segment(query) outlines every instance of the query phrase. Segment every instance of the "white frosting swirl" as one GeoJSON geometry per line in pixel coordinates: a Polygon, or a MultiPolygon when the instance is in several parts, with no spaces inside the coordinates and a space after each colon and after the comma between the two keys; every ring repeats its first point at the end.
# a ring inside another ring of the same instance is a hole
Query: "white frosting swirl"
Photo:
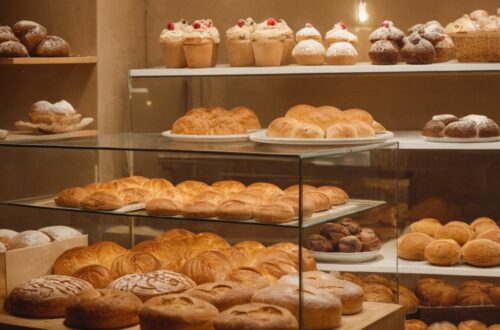
{"type": "Polygon", "coordinates": [[[358,56],[358,54],[354,46],[350,43],[345,41],[340,41],[342,42],[337,42],[332,44],[328,49],[326,53],[327,57],[341,56],[358,56]]]}
{"type": "Polygon", "coordinates": [[[72,105],[68,102],[66,100],[62,100],[58,102],[57,102],[52,105],[52,112],[56,113],[57,114],[67,115],[70,114],[75,114],[76,112],[72,105]]]}
{"type": "Polygon", "coordinates": [[[316,40],[321,41],[321,35],[318,30],[311,25],[310,24],[306,24],[304,28],[300,29],[296,34],[296,41],[300,41],[308,39],[312,39],[316,40]]]}
{"type": "Polygon", "coordinates": [[[293,57],[294,56],[299,55],[320,55],[325,53],[325,49],[322,43],[312,39],[307,39],[299,42],[294,48],[292,52],[293,57]]]}

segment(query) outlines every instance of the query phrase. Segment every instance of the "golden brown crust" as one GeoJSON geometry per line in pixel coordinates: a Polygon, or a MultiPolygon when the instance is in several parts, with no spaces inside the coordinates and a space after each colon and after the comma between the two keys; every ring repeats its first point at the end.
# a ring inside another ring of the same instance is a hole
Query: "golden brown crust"
{"type": "Polygon", "coordinates": [[[155,216],[173,216],[181,214],[181,211],[185,204],[169,199],[161,198],[157,198],[148,201],[145,205],[145,209],[147,214],[155,216]]]}
{"type": "Polygon", "coordinates": [[[131,251],[136,252],[142,252],[147,253],[153,256],[160,261],[160,269],[164,269],[173,271],[177,272],[179,269],[179,257],[176,250],[169,243],[150,240],[146,240],[139,243],[133,247],[131,251]]]}
{"type": "Polygon", "coordinates": [[[488,217],[480,217],[476,219],[475,219],[470,225],[475,232],[476,232],[478,236],[488,231],[496,229],[500,229],[497,224],[494,220],[488,217]]]}
{"type": "Polygon", "coordinates": [[[326,129],[325,137],[329,139],[336,138],[357,138],[358,136],[358,132],[355,126],[351,125],[347,123],[338,123],[330,126],[326,129]]]}
{"type": "MultiPolygon", "coordinates": [[[[285,252],[288,256],[295,264],[298,269],[299,265],[299,247],[297,244],[290,242],[282,242],[271,245],[267,249],[270,251],[280,251],[285,252]]],[[[305,272],[314,271],[317,269],[315,260],[310,254],[306,248],[302,248],[302,270],[305,272]]]]}
{"type": "Polygon", "coordinates": [[[266,223],[282,223],[291,221],[295,216],[294,208],[291,206],[283,203],[283,204],[268,203],[266,204],[257,205],[254,209],[254,217],[256,221],[266,223]]]}
{"type": "Polygon", "coordinates": [[[398,240],[398,253],[399,257],[409,260],[414,260],[421,261],[425,260],[425,256],[424,252],[427,245],[428,245],[434,241],[434,239],[426,234],[419,232],[413,232],[402,235],[398,240]]]}
{"type": "MultiPolygon", "coordinates": [[[[277,204],[281,204],[288,205],[292,207],[294,212],[294,217],[297,218],[299,217],[299,198],[298,194],[286,194],[273,198],[270,203],[277,204]]],[[[315,208],[315,204],[311,199],[306,196],[302,197],[302,217],[305,218],[311,217],[313,215],[315,208]]]]}
{"type": "Polygon", "coordinates": [[[232,268],[232,266],[226,254],[222,252],[213,250],[213,251],[202,252],[193,258],[188,260],[182,267],[181,272],[195,281],[199,285],[201,284],[223,280],[232,268]]]}
{"type": "Polygon", "coordinates": [[[451,323],[447,321],[442,321],[440,322],[435,322],[431,324],[428,326],[428,330],[458,330],[456,326],[451,323]]]}
{"type": "Polygon", "coordinates": [[[255,191],[269,197],[272,197],[278,195],[283,194],[283,190],[281,189],[277,186],[271,183],[263,182],[258,182],[250,184],[248,187],[247,185],[247,190],[251,191],[255,191]]]}
{"type": "Polygon", "coordinates": [[[330,209],[331,205],[330,199],[327,194],[319,190],[315,190],[317,191],[305,191],[303,194],[304,197],[309,199],[313,202],[314,206],[314,212],[318,212],[330,209]]]}
{"type": "Polygon", "coordinates": [[[223,193],[227,196],[225,197],[230,197],[244,190],[245,190],[246,186],[242,183],[238,181],[234,180],[221,180],[223,181],[219,181],[212,183],[211,187],[214,189],[223,193]]]}
{"type": "Polygon", "coordinates": [[[96,254],[90,248],[85,246],[81,246],[70,249],[66,251],[57,258],[54,264],[53,269],[53,273],[57,275],[66,275],[71,276],[77,271],[82,268],[86,266],[95,264],[99,264],[99,260],[96,254]]]}
{"type": "Polygon", "coordinates": [[[293,274],[297,272],[298,268],[295,262],[291,259],[287,253],[277,250],[272,251],[264,251],[259,254],[254,261],[255,267],[259,272],[261,274],[272,282],[276,282],[278,280],[283,276],[289,274],[293,274]]]}
{"type": "Polygon", "coordinates": [[[94,288],[99,289],[105,288],[113,281],[112,276],[109,270],[105,267],[101,265],[93,264],[95,265],[89,265],[81,268],[72,275],[75,277],[84,280],[90,283],[94,288]]]}
{"type": "Polygon", "coordinates": [[[113,260],[118,256],[128,251],[122,246],[114,242],[110,241],[102,241],[94,244],[89,247],[96,255],[99,260],[99,263],[109,269],[113,260]]]}
{"type": "Polygon", "coordinates": [[[372,115],[368,112],[364,110],[360,109],[348,109],[343,111],[343,115],[345,119],[350,120],[358,120],[363,122],[369,125],[372,125],[373,121],[373,119],[372,115]]]}
{"type": "Polygon", "coordinates": [[[245,266],[241,267],[234,268],[226,275],[225,280],[237,282],[256,289],[260,289],[271,285],[271,281],[260,274],[258,270],[252,267],[246,267],[245,266]]]}
{"type": "Polygon", "coordinates": [[[271,122],[268,127],[267,132],[267,136],[274,137],[295,138],[297,134],[297,131],[301,124],[302,123],[292,118],[284,117],[279,117],[271,122]]]}
{"type": "Polygon", "coordinates": [[[486,231],[479,235],[478,238],[479,239],[488,239],[495,242],[500,244],[500,229],[494,229],[492,230],[486,231]]]}
{"type": "Polygon", "coordinates": [[[442,227],[442,225],[439,220],[432,218],[424,218],[412,223],[409,227],[410,231],[413,232],[418,232],[426,234],[431,237],[435,237],[435,234],[438,229],[442,227]]]}
{"type": "Polygon", "coordinates": [[[475,320],[465,320],[467,321],[463,321],[458,324],[458,330],[488,330],[488,327],[482,322],[475,320]]]}
{"type": "Polygon", "coordinates": [[[65,189],[59,193],[55,199],[55,203],[60,206],[67,207],[76,208],[80,208],[81,202],[89,195],[89,191],[83,188],[79,187],[73,187],[65,189]]]}
{"type": "Polygon", "coordinates": [[[239,134],[243,134],[247,132],[245,125],[236,117],[232,116],[219,116],[211,120],[210,125],[211,125],[210,132],[211,135],[224,135],[239,134]]]}
{"type": "Polygon", "coordinates": [[[463,245],[469,241],[475,238],[475,234],[471,227],[467,224],[463,222],[459,221],[452,221],[439,228],[435,232],[435,239],[451,239],[455,240],[458,244],[463,245]]]}
{"type": "Polygon", "coordinates": [[[220,282],[207,283],[200,285],[185,292],[186,295],[207,301],[216,307],[221,312],[234,306],[249,303],[256,290],[253,288],[237,282],[227,281],[218,281],[220,282]]]}
{"type": "Polygon", "coordinates": [[[426,246],[424,251],[425,259],[430,263],[434,265],[447,266],[455,265],[459,263],[462,256],[462,252],[459,244],[455,241],[451,239],[437,239],[426,246]]]}
{"type": "Polygon", "coordinates": [[[416,290],[416,295],[420,298],[422,305],[427,306],[454,306],[458,303],[459,299],[459,292],[458,288],[448,284],[444,283],[443,281],[431,278],[424,278],[417,281],[416,290]]]}
{"type": "Polygon", "coordinates": [[[305,121],[312,112],[316,110],[316,107],[315,107],[308,105],[303,104],[299,104],[292,107],[286,112],[285,117],[294,119],[300,121],[305,121]]]}
{"type": "Polygon", "coordinates": [[[471,265],[481,267],[491,267],[500,265],[500,244],[490,240],[486,239],[477,239],[469,242],[465,244],[462,248],[463,257],[465,262],[471,265]]]}
{"type": "Polygon", "coordinates": [[[173,125],[171,131],[175,134],[198,135],[210,135],[210,122],[203,118],[196,116],[183,116],[176,120],[173,125]]]}
{"type": "Polygon", "coordinates": [[[122,199],[116,195],[105,191],[98,191],[91,194],[81,201],[81,207],[85,209],[94,210],[100,210],[104,211],[111,210],[115,210],[120,208],[124,206],[124,203],[122,199]]]}
{"type": "Polygon", "coordinates": [[[405,323],[405,330],[426,330],[428,329],[428,325],[424,322],[420,320],[416,319],[412,319],[410,320],[406,320],[405,323]]]}
{"type": "Polygon", "coordinates": [[[176,188],[180,190],[183,193],[189,196],[194,196],[200,193],[209,189],[210,188],[206,183],[199,181],[192,180],[188,180],[180,183],[176,185],[176,188]]]}
{"type": "Polygon", "coordinates": [[[160,268],[161,264],[159,260],[150,254],[142,252],[138,252],[128,251],[116,257],[111,264],[110,269],[113,278],[115,279],[125,275],[136,273],[145,273],[154,271],[160,268]]]}
{"type": "Polygon", "coordinates": [[[216,216],[221,219],[234,220],[246,220],[254,218],[253,208],[252,204],[248,203],[238,200],[230,200],[232,199],[226,201],[219,205],[215,213],[216,216]]]}
{"type": "Polygon", "coordinates": [[[145,182],[141,187],[147,190],[148,190],[155,195],[160,192],[174,187],[174,185],[169,181],[165,179],[161,178],[154,178],[145,182]]]}
{"type": "Polygon", "coordinates": [[[258,129],[262,128],[259,120],[255,112],[250,109],[243,106],[237,106],[233,108],[232,108],[229,113],[233,116],[237,117],[244,126],[246,130],[258,129]]]}
{"type": "Polygon", "coordinates": [[[329,185],[325,185],[317,188],[318,191],[323,193],[327,195],[330,199],[331,205],[340,205],[345,203],[349,201],[349,195],[342,189],[336,186],[329,185]]]}
{"type": "Polygon", "coordinates": [[[145,203],[150,199],[152,195],[150,191],[149,190],[137,187],[132,187],[128,188],[122,189],[118,191],[118,195],[122,200],[125,206],[126,205],[127,205],[139,203],[145,203]]]}

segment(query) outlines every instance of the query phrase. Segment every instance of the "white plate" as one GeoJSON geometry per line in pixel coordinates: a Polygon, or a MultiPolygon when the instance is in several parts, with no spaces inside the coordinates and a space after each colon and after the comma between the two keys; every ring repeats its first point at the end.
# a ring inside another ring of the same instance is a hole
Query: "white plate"
{"type": "Polygon", "coordinates": [[[250,134],[250,140],[256,142],[272,144],[299,145],[350,145],[372,143],[382,142],[387,140],[393,137],[395,135],[389,131],[370,137],[356,138],[342,138],[318,139],[296,138],[292,138],[270,137],[267,136],[267,129],[256,132],[250,134]]]}
{"type": "Polygon", "coordinates": [[[425,140],[432,142],[451,143],[474,143],[489,142],[493,142],[500,141],[500,136],[492,137],[487,137],[483,138],[479,137],[469,138],[464,138],[442,137],[431,137],[423,136],[425,140]]]}
{"type": "Polygon", "coordinates": [[[249,133],[244,134],[224,135],[198,135],[176,134],[172,133],[171,130],[167,130],[167,131],[160,133],[165,137],[174,141],[189,142],[206,142],[210,143],[227,142],[234,142],[247,141],[249,138],[249,133]]]}
{"type": "Polygon", "coordinates": [[[344,253],[340,252],[320,252],[316,251],[308,250],[313,257],[318,261],[327,262],[350,263],[359,263],[368,261],[372,260],[376,258],[380,255],[380,250],[365,252],[344,253]]]}

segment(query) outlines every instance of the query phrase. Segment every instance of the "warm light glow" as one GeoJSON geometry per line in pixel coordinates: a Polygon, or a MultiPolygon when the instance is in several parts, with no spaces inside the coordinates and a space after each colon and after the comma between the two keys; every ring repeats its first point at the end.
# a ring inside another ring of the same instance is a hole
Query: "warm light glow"
{"type": "Polygon", "coordinates": [[[369,16],[367,11],[366,4],[365,0],[359,0],[358,5],[357,11],[358,21],[361,23],[363,23],[367,21],[369,16]]]}

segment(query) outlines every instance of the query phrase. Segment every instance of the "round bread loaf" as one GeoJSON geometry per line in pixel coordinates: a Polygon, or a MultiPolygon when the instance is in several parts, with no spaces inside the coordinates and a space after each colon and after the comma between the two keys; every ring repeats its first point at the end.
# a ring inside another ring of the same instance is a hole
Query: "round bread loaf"
{"type": "Polygon", "coordinates": [[[8,41],[19,41],[17,37],[14,34],[10,26],[0,26],[0,43],[2,43],[8,41]]]}
{"type": "Polygon", "coordinates": [[[59,193],[55,199],[55,203],[60,206],[74,208],[80,208],[82,202],[89,194],[91,190],[79,187],[73,187],[65,189],[59,193]]]}
{"type": "Polygon", "coordinates": [[[85,209],[94,210],[98,210],[107,211],[119,209],[125,205],[121,197],[120,198],[117,194],[106,191],[98,191],[93,193],[92,193],[85,198],[81,201],[80,206],[85,209]]]}
{"type": "Polygon", "coordinates": [[[425,259],[424,251],[427,246],[435,240],[432,237],[420,232],[412,232],[402,235],[398,240],[398,256],[404,259],[421,261],[425,259]]]}
{"type": "Polygon", "coordinates": [[[24,45],[17,41],[6,41],[0,43],[0,58],[21,57],[26,57],[28,56],[28,52],[24,45]]]}
{"type": "Polygon", "coordinates": [[[295,216],[293,207],[289,205],[285,204],[266,203],[254,207],[253,214],[256,221],[266,223],[283,223],[291,221],[295,216]]]}
{"type": "Polygon", "coordinates": [[[465,244],[462,248],[463,257],[465,262],[471,265],[481,267],[491,267],[500,265],[500,244],[490,240],[486,239],[476,239],[465,244]]]}
{"type": "Polygon", "coordinates": [[[257,256],[255,262],[255,266],[258,271],[265,277],[274,283],[278,280],[283,276],[289,274],[293,274],[298,271],[298,267],[296,263],[290,258],[288,254],[282,251],[276,250],[272,251],[266,250],[257,256]]]}
{"type": "Polygon", "coordinates": [[[434,265],[445,266],[457,265],[460,261],[462,256],[462,252],[459,244],[455,240],[451,239],[437,239],[426,246],[424,251],[425,259],[430,263],[434,265]]]}
{"type": "Polygon", "coordinates": [[[116,329],[131,326],[139,323],[138,311],[142,304],[141,300],[134,294],[113,289],[90,289],[82,292],[73,297],[66,307],[65,318],[64,324],[72,328],[87,329],[116,329]]]}
{"type": "Polygon", "coordinates": [[[267,131],[267,137],[274,137],[293,138],[297,137],[297,132],[302,123],[297,120],[292,118],[286,117],[280,117],[273,120],[269,125],[267,131]]]}
{"type": "Polygon", "coordinates": [[[412,232],[416,232],[423,233],[431,237],[435,237],[435,234],[438,229],[442,227],[442,226],[439,220],[432,218],[424,218],[412,223],[409,227],[410,231],[412,232]]]}
{"type": "Polygon", "coordinates": [[[53,269],[53,273],[59,275],[65,275],[72,276],[80,269],[86,266],[90,265],[99,264],[99,260],[97,256],[93,251],[93,250],[86,246],[81,246],[70,249],[66,251],[57,258],[54,264],[53,269]]]}
{"type": "Polygon", "coordinates": [[[292,107],[286,112],[285,117],[290,118],[292,118],[299,121],[304,121],[308,119],[309,114],[316,110],[316,107],[309,105],[303,104],[299,104],[292,107]]]}
{"type": "Polygon", "coordinates": [[[458,324],[458,330],[488,330],[488,327],[482,322],[475,320],[465,320],[467,321],[463,321],[458,324]]]}
{"type": "Polygon", "coordinates": [[[269,197],[273,197],[277,195],[283,194],[283,190],[274,184],[265,182],[257,182],[251,184],[247,186],[247,190],[255,191],[269,197]]]}
{"type": "Polygon", "coordinates": [[[256,290],[253,288],[237,282],[227,281],[220,281],[218,282],[202,284],[185,292],[184,294],[204,300],[212,304],[221,312],[234,306],[249,303],[256,290]]]}
{"type": "Polygon", "coordinates": [[[474,306],[487,305],[491,305],[494,303],[488,293],[489,291],[488,289],[486,292],[475,286],[471,286],[467,287],[463,287],[460,291],[459,296],[460,306],[474,306]]]}
{"type": "Polygon", "coordinates": [[[157,270],[157,271],[141,274],[133,274],[124,276],[112,282],[108,287],[111,288],[133,293],[143,301],[146,301],[154,297],[167,294],[181,293],[196,286],[196,284],[188,277],[182,274],[164,270],[157,270]]]}
{"type": "Polygon", "coordinates": [[[99,289],[105,288],[111,283],[113,279],[111,274],[109,270],[105,267],[101,265],[93,264],[95,265],[89,265],[81,268],[73,274],[73,278],[74,277],[84,280],[90,283],[94,288],[99,289]]]}
{"type": "Polygon", "coordinates": [[[469,225],[464,222],[460,221],[452,221],[437,229],[434,236],[437,239],[451,239],[455,240],[458,244],[463,245],[467,242],[475,238],[475,234],[473,229],[469,225]]]}
{"type": "Polygon", "coordinates": [[[188,180],[180,183],[176,185],[177,190],[178,189],[185,194],[189,196],[194,196],[204,191],[209,190],[210,187],[205,183],[203,182],[192,180],[188,180]]]}
{"type": "Polygon", "coordinates": [[[170,295],[166,295],[154,298],[145,303],[139,311],[140,324],[141,330],[152,330],[165,329],[167,324],[169,329],[190,330],[210,330],[214,329],[214,321],[218,314],[218,310],[211,304],[203,300],[180,294],[174,294],[170,295]]]}
{"type": "Polygon", "coordinates": [[[153,195],[155,195],[163,191],[174,187],[174,185],[169,181],[165,179],[161,178],[154,178],[145,182],[142,186],[142,188],[143,188],[150,191],[153,195]]]}
{"type": "Polygon", "coordinates": [[[478,236],[488,231],[492,230],[499,229],[499,227],[496,222],[492,219],[487,217],[481,217],[476,219],[475,219],[470,225],[475,232],[476,232],[478,236]]]}
{"type": "Polygon", "coordinates": [[[2,243],[6,245],[8,244],[10,240],[18,234],[18,232],[8,229],[0,229],[0,243],[2,243]]]}
{"type": "Polygon", "coordinates": [[[66,307],[72,297],[81,292],[92,288],[91,284],[85,281],[79,279],[66,276],[54,275],[47,275],[30,280],[14,288],[7,297],[5,306],[7,311],[12,314],[23,317],[36,318],[55,318],[64,316],[66,307]]]}
{"type": "Polygon", "coordinates": [[[98,259],[100,264],[101,264],[107,268],[110,269],[112,263],[115,258],[128,251],[124,247],[114,242],[110,241],[101,241],[94,244],[88,247],[94,252],[98,259]]]}
{"type": "Polygon", "coordinates": [[[160,268],[163,269],[170,270],[175,272],[179,271],[179,267],[180,263],[179,261],[180,257],[178,255],[176,250],[173,246],[166,242],[162,243],[158,241],[146,240],[134,246],[131,251],[136,252],[142,252],[147,253],[157,258],[160,262],[160,268]]]}
{"type": "Polygon", "coordinates": [[[246,126],[242,123],[240,119],[235,116],[227,115],[221,115],[223,116],[218,116],[210,121],[210,135],[224,135],[241,134],[245,134],[247,131],[246,126]]]}
{"type": "Polygon", "coordinates": [[[233,108],[232,108],[229,113],[239,119],[242,124],[243,124],[246,130],[258,129],[262,128],[259,120],[255,112],[248,108],[243,106],[237,106],[233,108]]]}
{"type": "Polygon", "coordinates": [[[428,328],[427,324],[424,322],[420,320],[416,319],[405,320],[405,330],[427,330],[428,328]]]}
{"type": "Polygon", "coordinates": [[[21,232],[12,237],[7,244],[7,250],[10,250],[22,248],[34,246],[50,243],[50,238],[42,232],[31,230],[21,232]]]}
{"type": "Polygon", "coordinates": [[[241,241],[232,247],[241,250],[243,250],[253,257],[257,256],[260,252],[264,251],[266,248],[262,243],[255,241],[241,241]]]}
{"type": "Polygon", "coordinates": [[[50,227],[46,227],[39,229],[39,231],[47,235],[51,240],[52,241],[60,241],[65,240],[82,235],[79,231],[73,228],[66,226],[48,226],[50,227]]]}
{"type": "Polygon", "coordinates": [[[190,246],[190,257],[194,257],[202,252],[209,250],[215,250],[226,249],[231,247],[229,243],[225,239],[218,235],[214,233],[208,232],[203,232],[196,235],[193,240],[192,246],[190,246]]]}
{"type": "Polygon", "coordinates": [[[69,57],[71,52],[70,46],[65,40],[60,37],[56,36],[48,36],[42,40],[35,49],[33,55],[39,57],[69,57]]]}
{"type": "Polygon", "coordinates": [[[226,254],[220,251],[211,251],[203,252],[193,258],[188,260],[182,267],[181,272],[183,274],[194,280],[198,285],[206,283],[219,281],[224,279],[232,268],[231,262],[226,254]]]}
{"type": "Polygon", "coordinates": [[[321,192],[327,195],[327,196],[330,200],[331,205],[335,206],[336,205],[340,205],[346,203],[349,199],[349,195],[342,189],[338,187],[330,185],[325,185],[317,188],[317,191],[321,192]]]}
{"type": "MultiPolygon", "coordinates": [[[[299,256],[299,247],[297,244],[290,242],[281,242],[269,246],[267,250],[274,251],[282,251],[286,253],[289,257],[295,264],[298,270],[300,261],[299,256]]],[[[302,248],[302,268],[303,272],[313,271],[317,270],[316,261],[306,249],[302,248]]]]}
{"type": "Polygon", "coordinates": [[[453,324],[447,321],[443,321],[439,322],[436,322],[429,325],[428,330],[458,330],[458,328],[453,324]]]}
{"type": "Polygon", "coordinates": [[[212,183],[211,187],[216,190],[221,192],[225,194],[226,198],[228,198],[242,191],[246,188],[244,184],[238,181],[234,180],[222,180],[224,181],[219,181],[212,183]]]}
{"type": "Polygon", "coordinates": [[[176,120],[172,126],[171,132],[175,134],[196,135],[210,135],[210,123],[207,119],[196,116],[183,116],[176,120]]]}
{"type": "Polygon", "coordinates": [[[166,241],[175,244],[176,242],[195,237],[195,234],[188,230],[180,228],[176,228],[164,232],[156,237],[155,240],[157,240],[161,242],[166,241]]]}
{"type": "Polygon", "coordinates": [[[252,267],[237,267],[239,268],[234,268],[226,275],[225,280],[230,281],[238,282],[255,289],[260,289],[271,285],[271,281],[267,278],[261,275],[259,271],[252,267]]]}
{"type": "Polygon", "coordinates": [[[339,298],[328,293],[307,285],[300,290],[297,286],[278,284],[256,291],[252,298],[252,302],[276,305],[288,309],[298,320],[299,305],[302,297],[303,300],[302,311],[302,320],[305,329],[332,329],[340,326],[342,311],[342,304],[339,298]]]}
{"type": "Polygon", "coordinates": [[[47,32],[46,28],[36,22],[23,20],[15,23],[13,27],[13,31],[17,37],[27,49],[30,54],[32,51],[47,36],[47,32]]]}
{"type": "Polygon", "coordinates": [[[500,229],[491,229],[493,230],[486,231],[479,235],[478,238],[479,239],[488,239],[495,242],[500,244],[500,229]]]}
{"type": "Polygon", "coordinates": [[[448,137],[461,138],[469,138],[476,137],[478,132],[477,131],[477,125],[473,121],[467,120],[460,120],[455,122],[448,124],[444,130],[444,135],[448,137]]]}
{"type": "Polygon", "coordinates": [[[114,279],[121,277],[125,275],[137,273],[145,273],[154,271],[160,268],[161,264],[159,260],[155,257],[148,253],[140,252],[127,251],[117,256],[112,262],[110,268],[111,274],[114,279]]]}

